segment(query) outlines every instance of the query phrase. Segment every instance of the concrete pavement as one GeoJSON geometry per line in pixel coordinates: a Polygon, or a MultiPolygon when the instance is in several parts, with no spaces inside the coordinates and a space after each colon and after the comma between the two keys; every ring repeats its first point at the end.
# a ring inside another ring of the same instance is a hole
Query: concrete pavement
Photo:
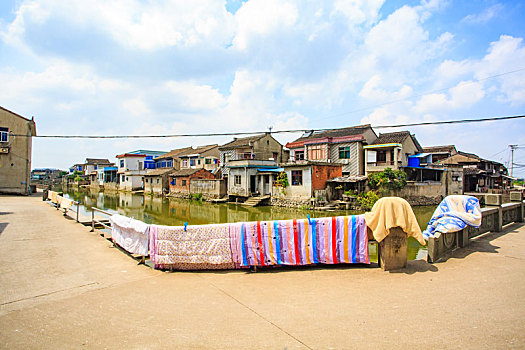
{"type": "Polygon", "coordinates": [[[162,272],[140,265],[88,228],[67,219],[37,197],[20,197],[0,196],[0,348],[205,348],[338,349],[361,348],[525,348],[525,225],[513,224],[502,233],[485,235],[465,249],[459,250],[445,262],[432,265],[422,261],[410,261],[408,269],[393,273],[383,272],[376,267],[338,266],[330,267],[260,270],[256,273],[241,271],[211,272],[162,272]]]}

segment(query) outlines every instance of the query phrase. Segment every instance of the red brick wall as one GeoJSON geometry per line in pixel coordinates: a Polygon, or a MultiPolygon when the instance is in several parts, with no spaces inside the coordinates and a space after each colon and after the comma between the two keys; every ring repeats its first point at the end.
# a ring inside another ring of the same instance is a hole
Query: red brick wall
{"type": "Polygon", "coordinates": [[[322,190],[326,188],[326,184],[327,180],[337,177],[342,176],[342,166],[331,166],[313,165],[312,182],[312,191],[318,190],[322,190]]]}

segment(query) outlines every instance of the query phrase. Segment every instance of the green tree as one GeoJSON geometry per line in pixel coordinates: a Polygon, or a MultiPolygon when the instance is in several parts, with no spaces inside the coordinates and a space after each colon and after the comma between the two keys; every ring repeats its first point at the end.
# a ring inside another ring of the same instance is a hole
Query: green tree
{"type": "Polygon", "coordinates": [[[395,171],[390,168],[386,168],[383,172],[372,173],[368,175],[368,184],[372,189],[385,190],[397,190],[401,189],[405,187],[407,183],[406,178],[406,173],[401,170],[395,170],[395,171]]]}

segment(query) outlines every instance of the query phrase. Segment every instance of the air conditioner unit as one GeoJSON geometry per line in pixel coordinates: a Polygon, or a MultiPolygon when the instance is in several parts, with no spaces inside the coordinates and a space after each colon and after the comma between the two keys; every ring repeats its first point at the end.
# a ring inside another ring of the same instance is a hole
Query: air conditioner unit
{"type": "Polygon", "coordinates": [[[4,153],[5,154],[9,153],[9,147],[3,147],[1,148],[0,149],[0,153],[4,153]]]}

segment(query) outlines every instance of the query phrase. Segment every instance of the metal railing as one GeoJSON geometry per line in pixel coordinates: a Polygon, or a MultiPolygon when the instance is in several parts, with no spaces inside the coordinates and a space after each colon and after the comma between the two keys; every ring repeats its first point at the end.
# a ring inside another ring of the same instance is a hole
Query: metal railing
{"type": "Polygon", "coordinates": [[[106,228],[111,229],[111,225],[108,225],[104,222],[96,219],[95,212],[98,212],[106,215],[109,217],[113,215],[112,213],[105,211],[95,207],[92,207],[91,209],[92,213],[91,218],[91,225],[92,227],[91,232],[94,232],[95,230],[95,225],[98,224],[106,228]]]}

